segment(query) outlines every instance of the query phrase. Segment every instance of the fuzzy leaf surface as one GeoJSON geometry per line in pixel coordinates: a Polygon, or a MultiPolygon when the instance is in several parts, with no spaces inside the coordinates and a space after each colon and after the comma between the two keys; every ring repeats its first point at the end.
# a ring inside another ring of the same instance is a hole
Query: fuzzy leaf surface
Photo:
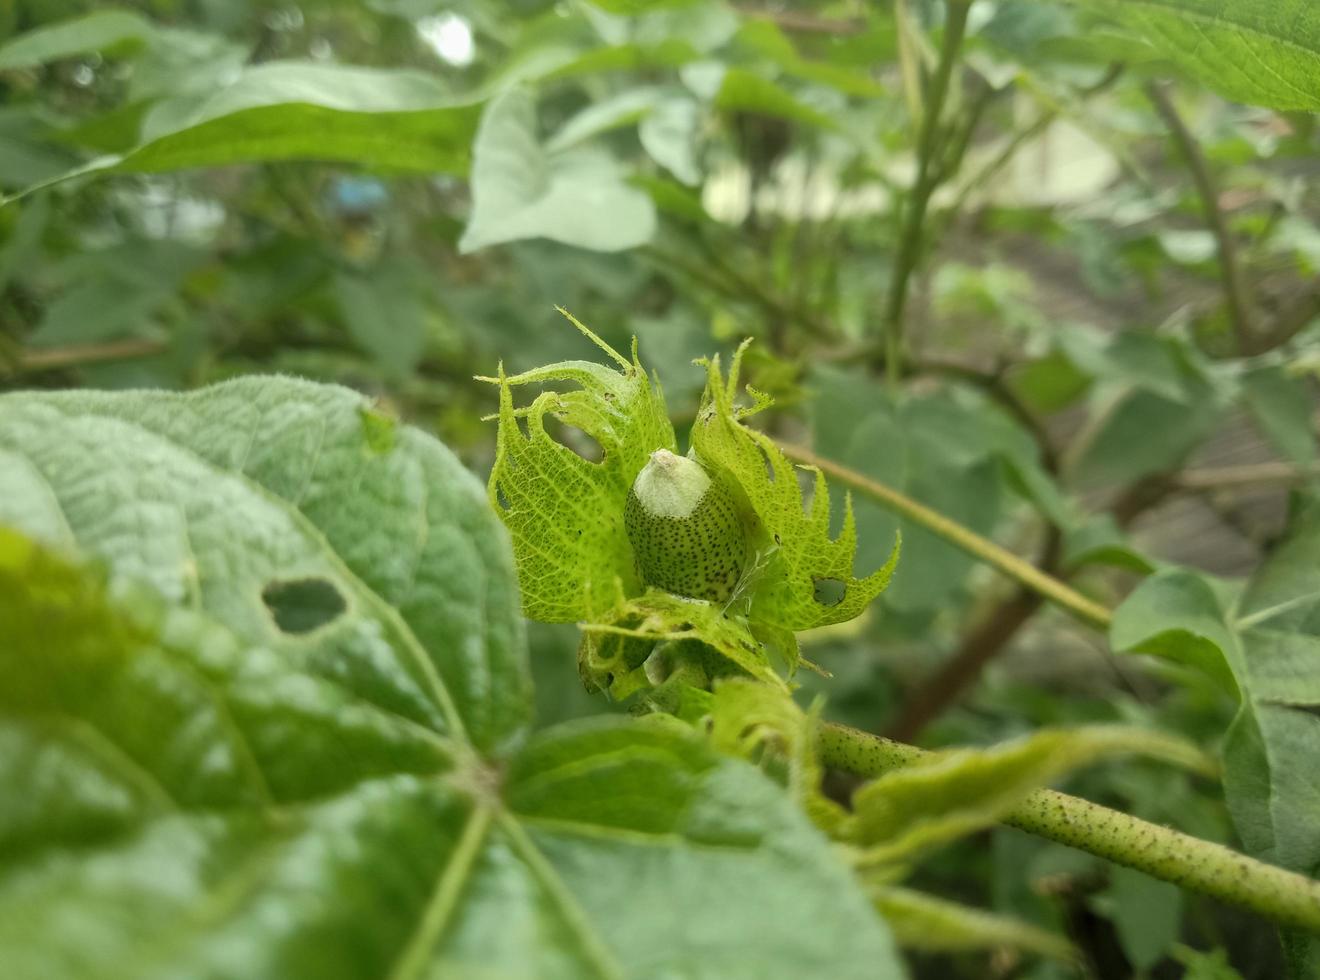
{"type": "Polygon", "coordinates": [[[0,521],[76,548],[153,587],[167,598],[212,615],[250,643],[268,645],[438,731],[464,730],[482,748],[519,736],[526,721],[528,681],[510,555],[477,485],[450,451],[414,429],[398,424],[392,444],[378,439],[369,402],[347,389],[283,379],[240,379],[190,394],[89,392],[9,395],[0,398],[0,473],[8,491],[0,497],[0,521]],[[318,634],[318,644],[278,628],[262,594],[272,584],[311,580],[326,583],[342,597],[347,608],[318,634]]]}
{"type": "Polygon", "coordinates": [[[693,735],[614,718],[526,735],[527,692],[522,638],[507,547],[475,481],[432,439],[390,422],[349,391],[279,379],[248,379],[189,394],[22,395],[0,398],[1,522],[22,529],[0,531],[0,667],[0,958],[15,977],[413,977],[491,972],[509,976],[902,976],[885,927],[825,842],[778,787],[743,762],[720,757],[693,735]],[[268,609],[270,578],[316,584],[340,602],[268,609]],[[434,513],[410,495],[414,469],[438,501],[434,513]],[[832,910],[827,923],[797,915],[802,903],[832,910]]]}

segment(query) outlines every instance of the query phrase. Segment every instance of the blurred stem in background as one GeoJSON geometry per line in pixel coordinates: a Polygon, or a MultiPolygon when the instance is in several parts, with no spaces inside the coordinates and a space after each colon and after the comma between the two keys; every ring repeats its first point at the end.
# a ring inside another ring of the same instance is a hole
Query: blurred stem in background
{"type": "Polygon", "coordinates": [[[937,159],[945,132],[940,125],[951,79],[963,41],[970,4],[967,0],[952,0],[947,9],[939,61],[926,92],[922,108],[920,133],[918,138],[916,176],[901,208],[899,239],[881,325],[885,341],[885,369],[891,388],[896,390],[902,369],[901,364],[905,314],[911,276],[920,263],[924,242],[925,217],[931,195],[957,165],[957,160],[941,164],[937,159]]]}
{"type": "Polygon", "coordinates": [[[1222,273],[1221,279],[1229,321],[1235,338],[1237,354],[1244,355],[1252,354],[1255,348],[1249,288],[1240,263],[1237,248],[1221,207],[1219,191],[1208,162],[1177,109],[1166,84],[1153,81],[1144,85],[1144,91],[1168,128],[1170,134],[1191,174],[1207,224],[1215,239],[1222,273]]]}

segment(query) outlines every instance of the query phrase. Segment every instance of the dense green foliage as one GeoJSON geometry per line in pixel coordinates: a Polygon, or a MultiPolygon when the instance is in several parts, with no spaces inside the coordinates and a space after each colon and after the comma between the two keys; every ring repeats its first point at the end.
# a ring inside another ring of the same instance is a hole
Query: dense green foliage
{"type": "Polygon", "coordinates": [[[0,7],[0,967],[15,977],[963,977],[1311,980],[1320,975],[1320,126],[1320,9],[1310,0],[953,0],[749,4],[704,0],[233,2],[23,0],[0,7]],[[625,529],[630,487],[658,448],[699,459],[747,535],[735,585],[696,599],[654,587],[625,529]]]}

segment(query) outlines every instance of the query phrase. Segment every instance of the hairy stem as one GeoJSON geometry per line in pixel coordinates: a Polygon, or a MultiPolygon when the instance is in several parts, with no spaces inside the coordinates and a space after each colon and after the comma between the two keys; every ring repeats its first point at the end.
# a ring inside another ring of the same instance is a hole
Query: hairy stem
{"type": "Polygon", "coordinates": [[[1167,126],[1171,135],[1191,173],[1207,223],[1215,238],[1223,274],[1221,278],[1227,307],[1239,354],[1249,354],[1252,350],[1253,331],[1250,320],[1250,306],[1247,283],[1238,259],[1237,249],[1219,205],[1219,196],[1210,168],[1200,148],[1179,114],[1166,87],[1160,83],[1150,82],[1144,87],[1147,96],[1167,126]]]}
{"type": "Polygon", "coordinates": [[[981,560],[1090,625],[1103,630],[1108,628],[1112,615],[1110,610],[999,545],[892,488],[838,463],[825,459],[802,447],[780,443],[781,450],[792,460],[812,466],[913,522],[929,530],[977,559],[981,560]]]}
{"type": "MultiPolygon", "coordinates": [[[[1087,852],[1188,889],[1250,909],[1273,921],[1320,933],[1320,882],[1254,859],[1226,847],[1081,799],[1049,789],[1032,792],[1003,818],[1003,823],[1036,835],[1087,852]]],[[[928,754],[924,750],[836,724],[823,725],[819,731],[818,746],[823,764],[869,778],[915,763],[928,754]]]]}
{"type": "Polygon", "coordinates": [[[924,240],[925,217],[930,198],[945,173],[936,161],[942,117],[950,81],[964,35],[970,3],[966,0],[951,0],[948,6],[940,57],[926,95],[917,150],[917,174],[902,211],[901,231],[882,323],[885,339],[885,364],[891,382],[896,383],[900,375],[903,322],[911,275],[919,263],[924,240]]]}

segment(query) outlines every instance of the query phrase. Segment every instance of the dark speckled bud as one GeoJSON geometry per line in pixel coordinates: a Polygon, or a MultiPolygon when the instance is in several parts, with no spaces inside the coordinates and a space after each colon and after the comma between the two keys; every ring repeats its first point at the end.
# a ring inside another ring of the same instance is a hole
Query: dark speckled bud
{"type": "Polygon", "coordinates": [[[731,491],[695,461],[662,449],[655,451],[629,491],[625,512],[625,524],[641,577],[649,585],[675,594],[722,603],[730,597],[741,573],[746,553],[746,533],[731,491]]]}

